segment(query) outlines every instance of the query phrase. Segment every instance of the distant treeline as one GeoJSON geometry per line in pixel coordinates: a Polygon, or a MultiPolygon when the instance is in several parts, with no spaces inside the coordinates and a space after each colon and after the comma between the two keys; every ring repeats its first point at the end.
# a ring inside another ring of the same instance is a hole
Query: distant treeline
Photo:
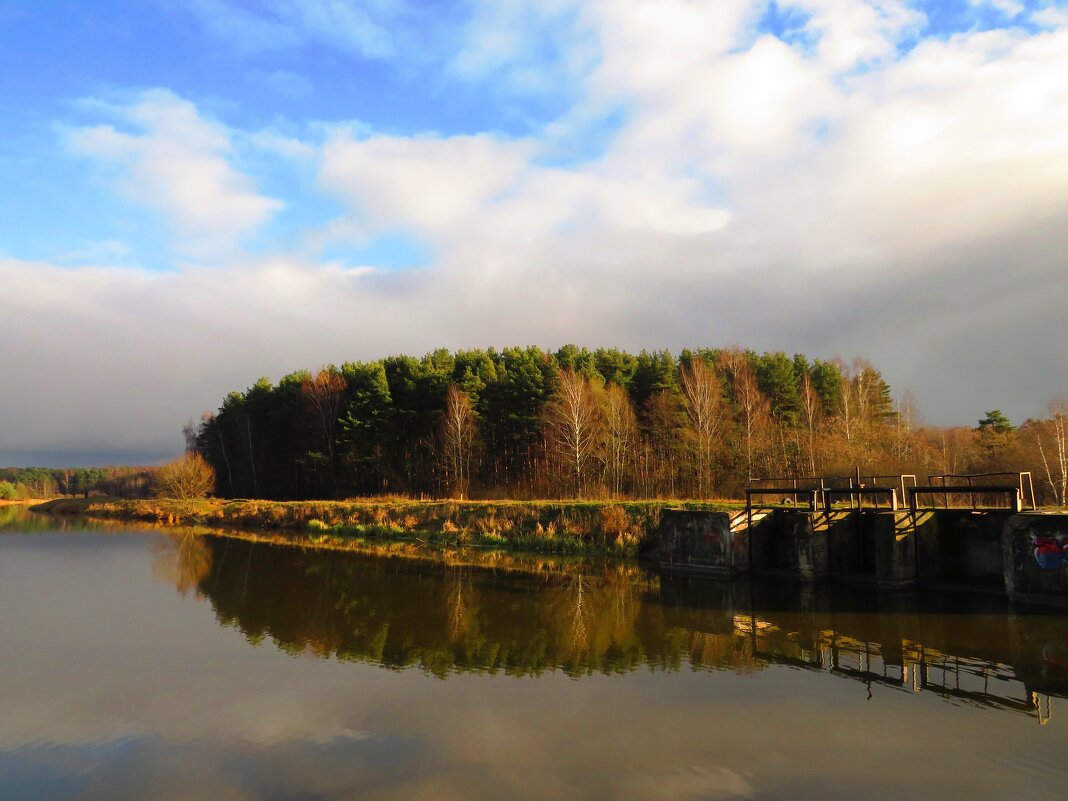
{"type": "Polygon", "coordinates": [[[219,496],[297,499],[393,494],[501,498],[572,497],[738,497],[751,477],[849,474],[857,464],[868,474],[913,473],[920,475],[1002,469],[1036,471],[1035,482],[1045,502],[1063,503],[1063,414],[1015,428],[995,410],[975,427],[921,428],[910,392],[895,395],[878,370],[863,358],[846,362],[734,349],[628,352],[565,346],[553,354],[535,347],[460,351],[437,350],[419,359],[404,355],[289,374],[274,385],[265,377],[243,392],[230,392],[219,410],[186,429],[187,441],[215,467],[219,496]]]}
{"type": "Polygon", "coordinates": [[[91,494],[134,498],[148,496],[151,485],[153,468],[142,467],[110,466],[87,468],[0,468],[0,500],[14,500],[24,498],[49,498],[61,495],[81,495],[88,498],[91,494]]]}

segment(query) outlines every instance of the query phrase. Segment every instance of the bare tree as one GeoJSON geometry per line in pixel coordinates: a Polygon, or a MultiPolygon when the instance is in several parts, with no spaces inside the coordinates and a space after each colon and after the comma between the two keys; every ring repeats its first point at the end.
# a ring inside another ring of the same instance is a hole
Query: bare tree
{"type": "Polygon", "coordinates": [[[806,371],[802,377],[800,390],[800,406],[802,419],[807,435],[808,464],[810,476],[815,476],[817,472],[815,453],[815,445],[817,432],[822,422],[822,406],[820,398],[812,382],[811,375],[806,371]]]}
{"type": "Polygon", "coordinates": [[[756,375],[749,357],[741,349],[734,348],[723,352],[721,362],[729,380],[734,401],[738,408],[745,457],[746,487],[752,483],[753,476],[754,452],[759,434],[766,425],[768,403],[760,389],[756,375]]]}
{"type": "Polygon", "coordinates": [[[477,434],[477,422],[470,396],[454,384],[447,389],[445,409],[442,417],[440,435],[440,448],[442,463],[451,495],[462,500],[469,490],[472,459],[474,454],[477,434]]]}
{"type": "Polygon", "coordinates": [[[846,442],[846,458],[852,462],[854,441],[856,434],[858,412],[855,391],[856,387],[845,364],[841,360],[835,359],[839,367],[841,379],[839,396],[838,421],[841,426],[846,442]]]}
{"type": "Polygon", "coordinates": [[[905,390],[895,404],[896,408],[896,414],[894,422],[894,455],[899,462],[903,462],[912,456],[912,436],[916,423],[916,402],[913,393],[909,390],[905,390]]]}
{"type": "Polygon", "coordinates": [[[1040,431],[1036,431],[1035,436],[1043,464],[1044,470],[1054,498],[1054,502],[1059,506],[1065,506],[1068,501],[1068,449],[1066,443],[1065,417],[1068,416],[1068,404],[1063,397],[1056,397],[1049,405],[1051,419],[1044,422],[1043,427],[1047,429],[1052,440],[1052,457],[1058,476],[1051,468],[1040,431]]]}
{"type": "Polygon", "coordinates": [[[630,399],[626,391],[617,384],[612,383],[607,386],[605,400],[605,420],[606,424],[605,447],[605,471],[608,485],[615,496],[622,494],[627,471],[632,460],[637,438],[637,419],[630,399]]]}
{"type": "Polygon", "coordinates": [[[185,441],[185,452],[190,453],[199,452],[199,439],[203,429],[201,424],[195,423],[191,418],[182,429],[183,437],[185,441]]]}
{"type": "Polygon", "coordinates": [[[587,489],[586,484],[593,461],[599,456],[603,443],[604,421],[601,403],[589,379],[582,374],[567,368],[557,375],[557,390],[545,406],[543,418],[549,452],[562,467],[574,496],[580,498],[587,489]]]}
{"type": "Polygon", "coordinates": [[[199,454],[187,452],[177,460],[161,467],[156,472],[154,478],[154,494],[158,497],[186,500],[201,498],[214,490],[215,484],[215,473],[209,463],[199,454]]]}
{"type": "Polygon", "coordinates": [[[685,408],[689,423],[689,434],[693,438],[698,497],[708,497],[712,487],[713,457],[722,420],[722,399],[720,382],[715,373],[704,360],[698,358],[682,368],[680,376],[685,408]]]}

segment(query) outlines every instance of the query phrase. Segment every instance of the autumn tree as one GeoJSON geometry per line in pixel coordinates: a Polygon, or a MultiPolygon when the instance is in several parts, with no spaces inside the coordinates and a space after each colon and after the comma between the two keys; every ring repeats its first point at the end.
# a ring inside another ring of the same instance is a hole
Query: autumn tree
{"type": "Polygon", "coordinates": [[[916,403],[915,398],[911,391],[905,390],[895,404],[893,455],[898,464],[902,464],[912,457],[914,448],[913,437],[913,432],[916,422],[916,403]]]}
{"type": "Polygon", "coordinates": [[[185,500],[203,498],[215,488],[215,473],[212,467],[200,454],[193,452],[186,452],[182,457],[157,469],[154,478],[154,494],[158,497],[185,500]]]}
{"type": "Polygon", "coordinates": [[[1041,422],[1035,432],[1035,436],[1046,478],[1052,492],[1054,503],[1060,506],[1068,505],[1068,449],[1066,449],[1066,438],[1065,419],[1068,414],[1068,404],[1063,397],[1058,397],[1049,403],[1050,420],[1041,422]]]}
{"type": "Polygon", "coordinates": [[[816,438],[823,419],[823,411],[820,398],[810,372],[806,370],[802,376],[799,397],[801,421],[806,433],[809,475],[815,476],[817,472],[816,453],[816,438]]]}
{"type": "Polygon", "coordinates": [[[300,389],[301,397],[309,413],[312,426],[321,440],[322,452],[309,451],[305,457],[313,464],[325,459],[328,481],[332,488],[334,482],[335,448],[334,430],[341,412],[346,383],[342,375],[332,368],[323,368],[314,376],[305,377],[300,389]]]}
{"type": "Polygon", "coordinates": [[[738,414],[738,420],[742,441],[742,451],[744,460],[746,487],[752,483],[754,470],[754,454],[760,437],[766,425],[768,404],[760,388],[755,370],[747,354],[739,349],[733,348],[723,352],[720,358],[721,364],[730,386],[732,398],[738,414]]]}
{"type": "Polygon", "coordinates": [[[722,422],[722,391],[718,377],[703,359],[697,358],[681,368],[680,379],[685,409],[689,423],[688,431],[693,443],[698,496],[704,498],[711,494],[714,467],[713,459],[722,422]]]}
{"type": "Polygon", "coordinates": [[[447,391],[439,436],[441,460],[447,485],[452,496],[462,500],[469,491],[472,461],[474,453],[477,433],[477,424],[474,409],[469,395],[459,388],[456,384],[451,384],[447,391]]]}
{"type": "Polygon", "coordinates": [[[599,395],[588,377],[571,369],[564,369],[558,373],[555,392],[546,405],[542,416],[548,451],[565,475],[569,491],[576,497],[582,497],[586,490],[593,463],[600,455],[603,447],[604,417],[599,395]]]}
{"type": "Polygon", "coordinates": [[[605,393],[605,432],[604,453],[605,473],[608,486],[615,497],[623,493],[626,476],[631,464],[637,443],[637,420],[630,398],[624,389],[618,384],[609,383],[605,393]]]}

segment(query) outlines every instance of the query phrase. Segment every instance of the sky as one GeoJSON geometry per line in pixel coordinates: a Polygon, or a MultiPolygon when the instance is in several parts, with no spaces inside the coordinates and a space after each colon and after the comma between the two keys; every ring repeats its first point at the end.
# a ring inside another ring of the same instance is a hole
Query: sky
{"type": "Polygon", "coordinates": [[[181,451],[181,425],[219,406],[226,392],[303,368],[434,349],[571,343],[633,350],[732,345],[820,357],[868,357],[899,392],[910,389],[928,423],[972,425],[987,409],[1000,408],[1015,422],[1042,414],[1051,396],[1068,393],[1068,3],[1007,0],[744,2],[740,0],[363,0],[93,0],[0,0],[0,464],[152,463],[181,451]]]}

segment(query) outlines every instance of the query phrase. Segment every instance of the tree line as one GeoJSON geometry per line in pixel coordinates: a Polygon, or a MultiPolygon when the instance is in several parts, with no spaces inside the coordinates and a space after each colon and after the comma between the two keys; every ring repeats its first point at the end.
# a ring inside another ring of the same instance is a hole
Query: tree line
{"type": "Polygon", "coordinates": [[[969,429],[922,426],[910,392],[895,396],[879,371],[864,358],[824,360],[732,348],[630,353],[609,347],[594,350],[568,345],[552,353],[535,347],[456,351],[437,350],[420,358],[404,355],[290,373],[275,384],[264,377],[243,392],[230,392],[218,410],[186,428],[188,447],[201,453],[215,470],[218,496],[293,499],[384,495],[516,498],[559,497],[737,497],[754,477],[846,474],[859,464],[866,472],[931,474],[1001,469],[1033,469],[1046,502],[1064,503],[1064,413],[1017,427],[994,418],[969,429]],[[1049,480],[1039,484],[1043,453],[1049,480]]]}
{"type": "Polygon", "coordinates": [[[14,500],[24,498],[47,498],[62,495],[82,495],[87,497],[91,494],[129,497],[146,497],[150,492],[153,468],[143,467],[109,466],[107,467],[70,468],[12,467],[0,468],[0,500],[14,500]]]}

